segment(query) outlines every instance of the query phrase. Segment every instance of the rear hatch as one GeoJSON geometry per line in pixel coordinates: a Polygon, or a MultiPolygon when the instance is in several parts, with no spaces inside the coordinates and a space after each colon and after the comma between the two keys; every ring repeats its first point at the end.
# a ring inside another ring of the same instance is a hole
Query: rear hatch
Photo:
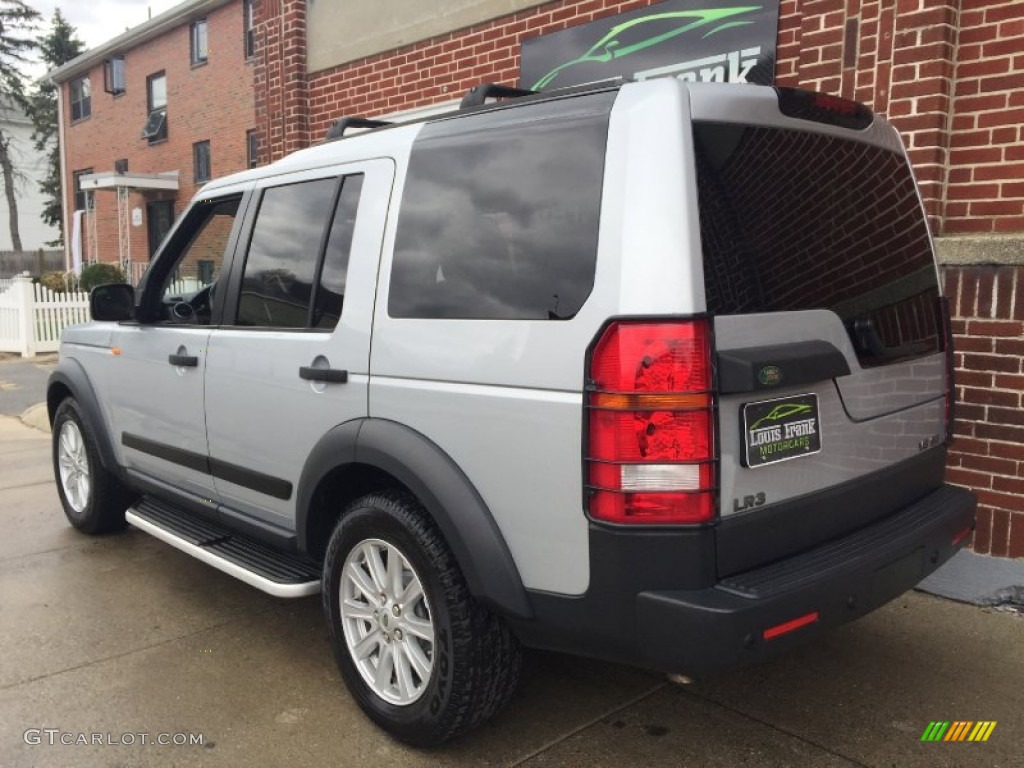
{"type": "Polygon", "coordinates": [[[947,369],[937,274],[931,242],[914,180],[895,130],[858,105],[801,91],[735,88],[728,99],[704,97],[694,88],[693,128],[707,307],[714,320],[719,398],[720,497],[719,570],[722,576],[782,558],[870,523],[919,498],[942,483],[946,413],[947,369]]]}

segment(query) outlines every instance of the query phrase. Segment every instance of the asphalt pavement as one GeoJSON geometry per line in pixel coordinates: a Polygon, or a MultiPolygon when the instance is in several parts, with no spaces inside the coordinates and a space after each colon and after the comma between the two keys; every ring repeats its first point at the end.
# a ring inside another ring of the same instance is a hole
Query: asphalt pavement
{"type": "Polygon", "coordinates": [[[0,416],[0,741],[0,765],[5,766],[426,766],[815,766],[987,766],[1024,766],[1024,617],[911,592],[875,613],[781,659],[684,687],[644,671],[556,654],[528,652],[522,688],[509,707],[478,732],[440,749],[415,751],[392,740],[363,717],[341,682],[330,652],[318,599],[275,600],[136,530],[94,539],[77,533],[65,522],[52,481],[48,435],[0,416]],[[997,721],[986,743],[922,743],[921,734],[934,721],[997,721]],[[172,744],[199,737],[203,744],[172,744]]]}
{"type": "Polygon", "coordinates": [[[56,354],[41,355],[34,358],[24,359],[17,355],[0,352],[0,415],[19,416],[29,407],[45,400],[45,390],[47,380],[56,363],[56,354]]]}

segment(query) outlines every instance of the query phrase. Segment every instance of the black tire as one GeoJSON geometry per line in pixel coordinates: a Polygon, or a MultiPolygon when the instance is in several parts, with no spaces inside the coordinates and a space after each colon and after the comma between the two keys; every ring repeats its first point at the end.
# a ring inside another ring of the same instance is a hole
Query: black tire
{"type": "Polygon", "coordinates": [[[502,620],[483,607],[471,595],[455,559],[423,507],[409,494],[393,491],[367,495],[352,503],[343,513],[328,543],[323,573],[322,595],[334,654],[343,678],[356,701],[369,718],[402,742],[417,746],[433,746],[473,729],[495,714],[515,692],[522,666],[519,643],[502,620]],[[347,646],[342,620],[340,599],[343,567],[350,552],[367,539],[377,539],[400,550],[420,580],[428,602],[436,640],[433,649],[433,665],[423,693],[415,702],[402,705],[391,704],[365,682],[347,646]]]}
{"type": "Polygon", "coordinates": [[[99,454],[95,436],[89,428],[75,399],[70,397],[62,401],[56,410],[52,428],[52,448],[51,453],[57,490],[65,515],[73,527],[86,534],[95,535],[116,531],[126,527],[125,511],[135,497],[117,478],[103,467],[99,454]],[[66,422],[72,422],[77,428],[82,440],[90,486],[86,496],[86,503],[79,510],[69,500],[62,481],[59,460],[59,446],[63,428],[66,422]]]}

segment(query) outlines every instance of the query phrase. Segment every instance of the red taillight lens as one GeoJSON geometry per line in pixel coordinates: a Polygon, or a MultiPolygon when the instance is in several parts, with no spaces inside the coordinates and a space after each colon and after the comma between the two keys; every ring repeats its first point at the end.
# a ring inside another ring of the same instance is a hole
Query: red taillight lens
{"type": "Polygon", "coordinates": [[[594,519],[618,523],[679,524],[707,522],[715,517],[714,418],[708,321],[698,320],[656,323],[620,321],[607,327],[592,352],[586,405],[588,409],[587,482],[588,510],[594,519]]]}

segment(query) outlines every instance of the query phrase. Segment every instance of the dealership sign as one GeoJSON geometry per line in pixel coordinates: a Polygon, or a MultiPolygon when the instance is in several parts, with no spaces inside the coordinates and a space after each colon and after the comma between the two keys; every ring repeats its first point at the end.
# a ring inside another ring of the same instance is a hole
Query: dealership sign
{"type": "Polygon", "coordinates": [[[767,0],[758,5],[741,5],[695,0],[668,0],[643,9],[609,17],[526,41],[522,45],[520,85],[535,91],[624,77],[639,80],[668,76],[690,81],[772,83],[774,79],[775,55],[780,0],[767,0]]]}

